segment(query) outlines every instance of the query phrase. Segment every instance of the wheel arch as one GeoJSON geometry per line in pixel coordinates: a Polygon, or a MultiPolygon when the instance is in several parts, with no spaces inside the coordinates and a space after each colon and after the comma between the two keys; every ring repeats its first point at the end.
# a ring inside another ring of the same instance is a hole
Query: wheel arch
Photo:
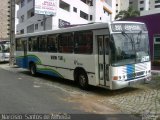
{"type": "Polygon", "coordinates": [[[86,70],[82,67],[76,67],[74,71],[74,76],[73,74],[74,78],[74,81],[77,82],[79,80],[77,78],[79,73],[81,72],[85,72],[88,78],[88,76],[86,70]]]}

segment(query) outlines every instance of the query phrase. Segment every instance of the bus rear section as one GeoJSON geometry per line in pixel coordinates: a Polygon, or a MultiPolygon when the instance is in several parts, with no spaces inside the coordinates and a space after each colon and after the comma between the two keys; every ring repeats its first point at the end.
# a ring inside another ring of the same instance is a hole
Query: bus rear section
{"type": "Polygon", "coordinates": [[[10,52],[10,45],[9,41],[1,41],[0,44],[0,62],[9,62],[10,52]]]}

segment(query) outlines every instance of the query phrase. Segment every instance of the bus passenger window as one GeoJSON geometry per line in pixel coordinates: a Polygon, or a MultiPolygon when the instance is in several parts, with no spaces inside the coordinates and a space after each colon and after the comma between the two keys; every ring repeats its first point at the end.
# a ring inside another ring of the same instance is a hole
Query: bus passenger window
{"type": "Polygon", "coordinates": [[[59,39],[59,49],[58,47],[59,51],[59,52],[64,53],[73,53],[73,34],[71,33],[63,33],[65,34],[61,34],[58,39],[59,39]]]}
{"type": "Polygon", "coordinates": [[[47,39],[47,46],[48,52],[57,52],[57,37],[56,36],[58,35],[49,35],[47,39]]]}
{"type": "Polygon", "coordinates": [[[38,42],[37,37],[30,37],[29,39],[28,46],[28,50],[32,52],[34,51],[38,51],[38,42]]]}
{"type": "Polygon", "coordinates": [[[23,51],[22,44],[22,39],[16,39],[16,51],[23,51]]]}
{"type": "Polygon", "coordinates": [[[39,51],[46,52],[47,50],[47,37],[45,36],[39,36],[39,51]]]}
{"type": "Polygon", "coordinates": [[[85,31],[81,32],[75,32],[75,39],[74,37],[75,41],[74,39],[75,43],[74,48],[74,52],[78,54],[91,54],[93,51],[93,35],[92,31],[85,31]]]}

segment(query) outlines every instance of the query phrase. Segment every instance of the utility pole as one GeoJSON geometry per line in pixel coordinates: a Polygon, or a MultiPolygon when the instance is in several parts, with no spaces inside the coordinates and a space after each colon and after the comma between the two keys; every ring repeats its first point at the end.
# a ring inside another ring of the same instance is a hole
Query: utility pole
{"type": "Polygon", "coordinates": [[[46,19],[47,19],[45,14],[44,16],[43,14],[43,29],[45,32],[46,28],[46,19]]]}
{"type": "Polygon", "coordinates": [[[15,48],[15,0],[10,0],[10,61],[9,62],[10,66],[13,66],[14,64],[15,58],[14,54],[15,48]]]}

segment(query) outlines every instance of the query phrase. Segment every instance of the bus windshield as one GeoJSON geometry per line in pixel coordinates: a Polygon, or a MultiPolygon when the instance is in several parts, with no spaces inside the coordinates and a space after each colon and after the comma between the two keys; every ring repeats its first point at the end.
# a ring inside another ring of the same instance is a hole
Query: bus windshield
{"type": "Polygon", "coordinates": [[[127,33],[121,32],[123,33],[118,33],[112,34],[111,47],[111,53],[112,65],[114,66],[118,66],[128,64],[133,64],[141,62],[145,62],[150,60],[149,55],[149,45],[148,34],[146,33],[142,33],[141,31],[138,33],[127,33]]]}
{"type": "Polygon", "coordinates": [[[2,51],[5,53],[9,53],[10,51],[10,44],[8,43],[4,43],[6,44],[2,44],[2,51]]]}

